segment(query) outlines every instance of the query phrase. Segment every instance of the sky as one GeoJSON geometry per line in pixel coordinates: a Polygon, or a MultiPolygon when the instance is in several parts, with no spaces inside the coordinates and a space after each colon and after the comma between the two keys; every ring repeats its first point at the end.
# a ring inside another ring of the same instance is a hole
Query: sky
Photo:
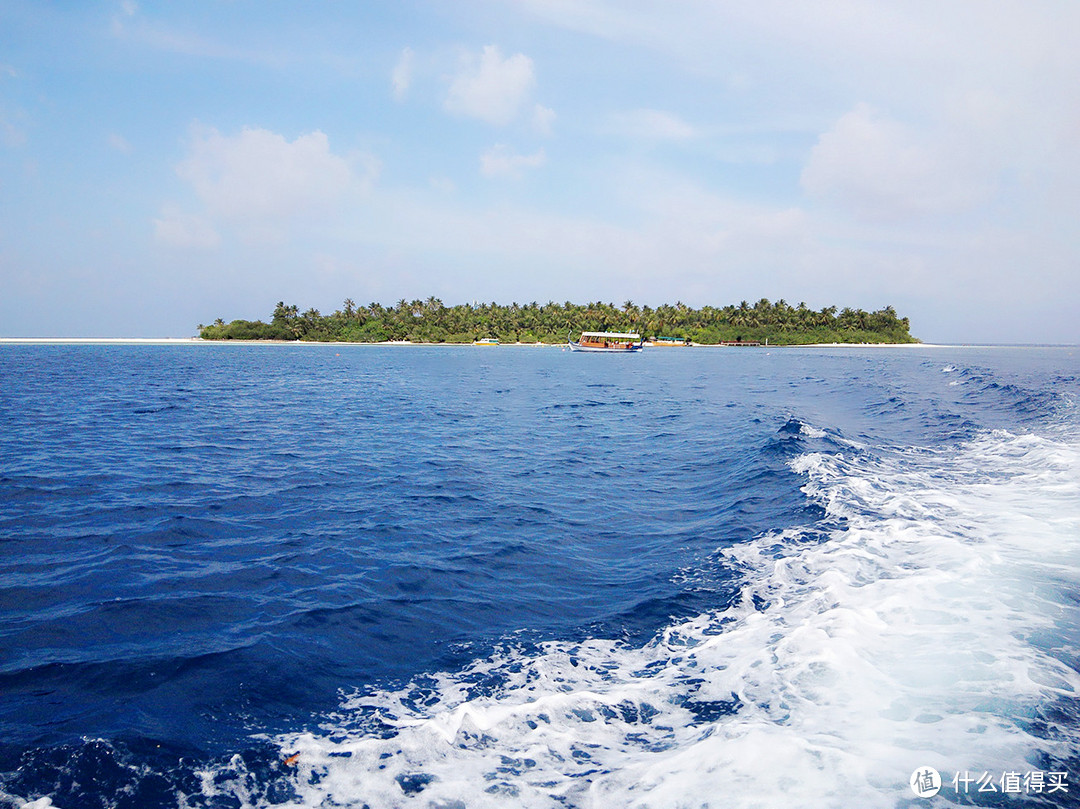
{"type": "Polygon", "coordinates": [[[200,0],[172,3],[129,0],[0,0],[0,337],[185,337],[216,318],[268,319],[278,300],[330,313],[348,297],[360,304],[439,297],[444,303],[557,301],[720,306],[764,299],[873,310],[892,304],[924,342],[1080,344],[1080,47],[1080,4],[1072,0],[657,0],[397,0],[393,2],[200,0]]]}

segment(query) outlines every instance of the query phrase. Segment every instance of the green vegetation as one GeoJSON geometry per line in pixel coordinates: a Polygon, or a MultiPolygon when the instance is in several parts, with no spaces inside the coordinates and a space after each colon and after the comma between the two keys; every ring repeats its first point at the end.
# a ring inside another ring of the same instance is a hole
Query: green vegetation
{"type": "Polygon", "coordinates": [[[295,340],[341,342],[380,342],[390,340],[436,343],[469,343],[482,337],[497,337],[502,342],[561,343],[582,331],[635,331],[643,335],[688,338],[695,343],[710,344],[732,341],[758,341],[778,345],[817,343],[903,343],[918,342],[910,334],[908,318],[900,318],[891,306],[869,313],[859,309],[828,307],[815,311],[802,304],[792,307],[783,300],[772,302],[764,298],[755,303],[693,309],[680,302],[651,308],[627,301],[621,306],[599,302],[582,305],[570,303],[524,304],[465,304],[447,307],[436,297],[425,300],[401,301],[389,308],[374,302],[362,307],[347,298],[341,309],[327,316],[312,308],[301,314],[297,306],[278,302],[270,322],[239,320],[226,324],[219,318],[213,325],[199,327],[201,338],[223,340],[295,340]]]}

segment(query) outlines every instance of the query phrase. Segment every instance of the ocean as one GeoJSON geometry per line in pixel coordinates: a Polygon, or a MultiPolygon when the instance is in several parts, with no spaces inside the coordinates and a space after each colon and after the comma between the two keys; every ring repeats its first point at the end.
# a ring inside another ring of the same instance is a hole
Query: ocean
{"type": "Polygon", "coordinates": [[[600,808],[1080,806],[1080,349],[1046,347],[651,348],[632,356],[578,354],[551,347],[408,347],[348,345],[3,345],[0,352],[0,807],[245,809],[249,807],[600,808]]]}

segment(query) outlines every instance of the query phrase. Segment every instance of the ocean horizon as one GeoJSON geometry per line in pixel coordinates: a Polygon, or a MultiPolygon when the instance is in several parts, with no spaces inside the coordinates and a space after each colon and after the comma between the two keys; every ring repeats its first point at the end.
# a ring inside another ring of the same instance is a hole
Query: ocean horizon
{"type": "MultiPolygon", "coordinates": [[[[291,340],[211,340],[193,336],[189,337],[0,337],[0,344],[125,344],[140,345],[144,344],[251,345],[276,345],[361,346],[397,346],[460,347],[473,345],[469,343],[458,343],[416,342],[407,340],[370,342],[291,340]]],[[[816,347],[837,348],[851,347],[860,348],[892,347],[898,348],[1074,348],[1080,344],[1062,343],[1004,343],[982,342],[948,343],[918,341],[911,343],[813,343],[786,345],[764,345],[759,348],[812,348],[816,347]]],[[[566,343],[520,342],[508,343],[502,345],[527,346],[564,347],[566,343]]],[[[694,343],[693,348],[730,348],[730,346],[694,343]]]]}

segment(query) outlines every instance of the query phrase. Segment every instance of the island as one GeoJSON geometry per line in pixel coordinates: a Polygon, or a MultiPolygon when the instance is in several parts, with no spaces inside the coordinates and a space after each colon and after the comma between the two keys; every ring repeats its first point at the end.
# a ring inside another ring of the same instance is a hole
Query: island
{"type": "Polygon", "coordinates": [[[892,305],[870,312],[855,308],[828,306],[815,311],[802,303],[792,306],[782,299],[772,302],[762,297],[758,302],[695,309],[681,302],[652,307],[627,300],[620,306],[604,302],[527,304],[470,303],[448,306],[434,296],[425,300],[399,301],[392,307],[373,302],[363,306],[347,298],[340,309],[325,316],[313,308],[301,313],[297,306],[278,302],[269,321],[239,319],[226,323],[221,317],[209,325],[199,325],[199,336],[206,340],[258,340],[378,343],[395,342],[464,344],[493,337],[503,343],[564,344],[568,335],[588,331],[635,332],[648,339],[686,345],[796,345],[831,343],[916,343],[907,317],[899,317],[892,305]]]}

